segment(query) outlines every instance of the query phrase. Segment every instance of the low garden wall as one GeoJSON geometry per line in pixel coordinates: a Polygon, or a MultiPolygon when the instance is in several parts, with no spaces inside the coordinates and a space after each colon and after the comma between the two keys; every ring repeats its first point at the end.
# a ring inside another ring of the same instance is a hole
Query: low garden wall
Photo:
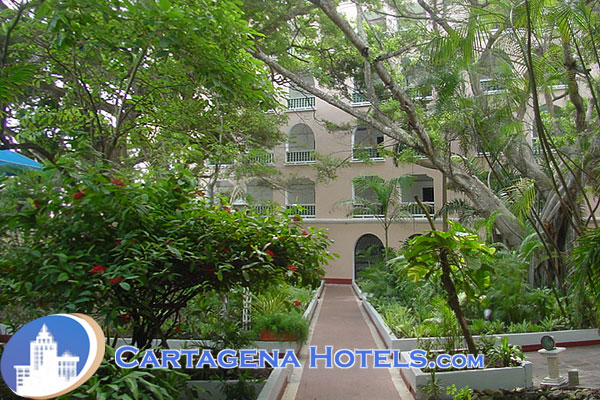
{"type": "MultiPolygon", "coordinates": [[[[291,370],[286,368],[274,368],[269,376],[265,381],[249,383],[254,386],[258,394],[256,400],[279,400],[283,396],[289,377],[291,374],[291,370]]],[[[190,400],[194,399],[205,400],[211,400],[217,398],[225,398],[225,394],[223,390],[224,385],[231,384],[235,384],[236,381],[228,381],[209,380],[205,381],[192,381],[188,382],[188,386],[194,391],[192,397],[181,397],[180,400],[190,400]]]]}
{"type": "MultiPolygon", "coordinates": [[[[477,390],[490,390],[523,388],[533,386],[532,373],[533,375],[533,363],[526,361],[519,367],[491,368],[442,372],[436,372],[435,376],[436,380],[440,386],[445,388],[454,384],[457,389],[467,386],[472,389],[477,390]]],[[[416,399],[424,399],[426,397],[422,390],[424,386],[428,385],[432,378],[432,374],[424,372],[418,368],[407,368],[401,370],[402,377],[407,386],[416,399]]],[[[409,363],[408,353],[403,352],[401,355],[402,362],[409,363]]],[[[448,400],[453,397],[447,396],[448,400]]]]}

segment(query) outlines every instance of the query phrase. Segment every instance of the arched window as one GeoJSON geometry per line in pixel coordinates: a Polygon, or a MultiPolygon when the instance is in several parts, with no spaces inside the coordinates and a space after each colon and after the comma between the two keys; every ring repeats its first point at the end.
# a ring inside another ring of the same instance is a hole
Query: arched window
{"type": "Polygon", "coordinates": [[[286,155],[286,162],[290,164],[297,164],[310,163],[315,161],[314,155],[315,147],[315,137],[311,128],[305,124],[301,123],[293,126],[288,135],[288,139],[286,155]]]}

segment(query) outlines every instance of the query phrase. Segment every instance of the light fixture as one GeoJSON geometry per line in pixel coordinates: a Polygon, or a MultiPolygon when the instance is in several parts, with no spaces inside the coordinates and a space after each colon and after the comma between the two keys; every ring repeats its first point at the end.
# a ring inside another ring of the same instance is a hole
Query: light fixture
{"type": "Polygon", "coordinates": [[[540,342],[542,347],[546,350],[553,350],[556,348],[555,345],[555,341],[553,337],[549,335],[545,335],[541,338],[540,342]]]}

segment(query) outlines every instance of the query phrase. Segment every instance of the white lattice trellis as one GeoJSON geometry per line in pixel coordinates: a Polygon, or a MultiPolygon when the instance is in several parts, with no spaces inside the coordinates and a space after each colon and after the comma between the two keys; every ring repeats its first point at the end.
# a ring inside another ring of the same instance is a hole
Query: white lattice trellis
{"type": "Polygon", "coordinates": [[[252,296],[249,288],[244,286],[242,296],[243,300],[242,319],[242,324],[243,328],[247,330],[250,329],[251,319],[251,312],[252,296]]]}

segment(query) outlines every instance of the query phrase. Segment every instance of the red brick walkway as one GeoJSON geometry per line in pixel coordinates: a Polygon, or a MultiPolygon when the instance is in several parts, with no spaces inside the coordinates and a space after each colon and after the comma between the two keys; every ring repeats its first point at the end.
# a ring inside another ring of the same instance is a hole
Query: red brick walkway
{"type": "MultiPolygon", "coordinates": [[[[307,360],[303,360],[304,366],[296,394],[295,399],[299,400],[354,399],[376,399],[380,400],[410,398],[406,396],[401,396],[392,379],[392,375],[398,372],[385,369],[361,369],[356,365],[349,369],[326,369],[322,361],[317,362],[318,368],[308,368],[307,360]]],[[[333,351],[340,349],[375,349],[379,348],[359,307],[359,303],[350,286],[327,285],[325,291],[317,321],[308,346],[318,346],[318,354],[324,354],[326,345],[333,345],[333,351]]],[[[373,361],[369,357],[369,365],[373,361]]]]}

